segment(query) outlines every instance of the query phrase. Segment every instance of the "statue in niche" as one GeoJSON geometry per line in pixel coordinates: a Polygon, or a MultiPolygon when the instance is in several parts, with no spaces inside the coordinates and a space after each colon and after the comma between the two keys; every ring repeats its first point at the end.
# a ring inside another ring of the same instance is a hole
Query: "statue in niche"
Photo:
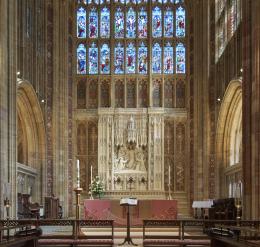
{"type": "Polygon", "coordinates": [[[135,150],[135,156],[136,166],[136,170],[142,171],[146,171],[145,165],[144,162],[144,157],[143,150],[139,147],[138,146],[135,150]]]}
{"type": "Polygon", "coordinates": [[[128,162],[127,155],[127,149],[124,147],[120,147],[118,153],[118,157],[115,157],[115,167],[114,165],[116,171],[117,170],[124,170],[126,167],[126,163],[128,162]]]}
{"type": "Polygon", "coordinates": [[[118,151],[118,155],[114,158],[115,163],[114,164],[115,171],[124,171],[129,170],[142,171],[142,172],[146,171],[145,164],[145,159],[144,150],[140,147],[136,147],[133,145],[129,145],[129,147],[128,148],[124,146],[120,147],[118,151]]]}

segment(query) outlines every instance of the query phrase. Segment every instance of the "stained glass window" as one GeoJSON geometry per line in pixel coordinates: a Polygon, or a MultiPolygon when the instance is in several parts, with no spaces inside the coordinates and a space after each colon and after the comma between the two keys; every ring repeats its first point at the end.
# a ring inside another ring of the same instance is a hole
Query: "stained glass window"
{"type": "Polygon", "coordinates": [[[101,48],[100,55],[100,73],[103,74],[109,74],[110,72],[110,49],[108,45],[109,44],[103,44],[101,48]]]}
{"type": "Polygon", "coordinates": [[[184,0],[175,0],[176,5],[177,4],[182,3],[184,3],[184,0]]]}
{"type": "Polygon", "coordinates": [[[174,53],[173,48],[170,44],[171,43],[167,43],[165,47],[164,48],[164,73],[167,74],[172,74],[173,72],[173,58],[174,54],[172,53],[174,53]]]}
{"type": "Polygon", "coordinates": [[[147,22],[148,18],[147,17],[147,12],[143,9],[145,8],[141,8],[141,9],[138,14],[138,36],[139,38],[143,38],[147,37],[147,22]]]}
{"type": "Polygon", "coordinates": [[[173,11],[170,9],[168,7],[164,13],[164,36],[167,37],[172,37],[173,35],[173,11]]]}
{"type": "Polygon", "coordinates": [[[98,36],[98,14],[95,8],[93,8],[89,13],[89,37],[92,38],[97,38],[98,36]]]}
{"type": "Polygon", "coordinates": [[[141,74],[147,74],[147,68],[148,64],[147,61],[147,57],[148,53],[147,48],[144,44],[143,42],[139,47],[138,50],[138,72],[141,74]]]}
{"type": "Polygon", "coordinates": [[[83,44],[79,44],[77,48],[77,73],[80,74],[86,74],[86,48],[83,44]]]}
{"type": "Polygon", "coordinates": [[[100,24],[100,34],[101,38],[109,38],[110,34],[110,12],[108,8],[107,7],[103,7],[105,8],[101,9],[100,24]]]}
{"type": "Polygon", "coordinates": [[[176,73],[185,73],[186,68],[185,67],[185,48],[183,44],[181,43],[179,43],[176,47],[176,73]]]}
{"type": "Polygon", "coordinates": [[[152,72],[155,73],[161,73],[161,65],[162,61],[161,63],[162,53],[161,55],[162,51],[160,45],[157,43],[156,42],[153,46],[152,51],[152,72]]]}
{"type": "Polygon", "coordinates": [[[127,12],[126,23],[126,37],[129,38],[135,38],[136,36],[136,14],[134,10],[132,9],[134,8],[130,8],[127,12]]]}
{"type": "Polygon", "coordinates": [[[131,44],[130,42],[130,45],[129,43],[126,49],[126,73],[135,73],[136,54],[135,47],[132,42],[131,44]]]}
{"type": "Polygon", "coordinates": [[[152,31],[153,37],[161,37],[162,35],[162,18],[161,9],[157,6],[153,9],[152,14],[152,31]]]}
{"type": "Polygon", "coordinates": [[[91,47],[89,49],[89,74],[98,74],[98,49],[95,43],[92,43],[91,47]]]}
{"type": "Polygon", "coordinates": [[[185,35],[185,11],[183,7],[182,9],[181,5],[176,11],[176,36],[179,37],[184,37],[185,35]]]}
{"type": "Polygon", "coordinates": [[[122,43],[118,43],[115,48],[114,57],[115,55],[114,62],[114,70],[115,74],[123,74],[124,72],[124,47],[120,44],[122,43]]]}
{"type": "MultiPolygon", "coordinates": [[[[186,72],[185,63],[185,44],[186,12],[184,4],[184,0],[125,0],[76,0],[77,6],[75,10],[77,18],[76,27],[76,36],[80,45],[76,47],[77,59],[77,74],[114,74],[119,75],[130,74],[147,75],[149,71],[153,74],[161,74],[170,75],[176,73],[182,74],[186,72]],[[108,39],[114,39],[112,48],[108,39]]],[[[237,25],[235,17],[236,5],[238,0],[229,0],[229,4],[225,7],[223,11],[227,9],[226,22],[231,24],[226,26],[225,31],[231,30],[231,34],[237,25]]],[[[227,38],[223,36],[220,27],[216,37],[217,45],[218,49],[224,47],[227,38]]]]}
{"type": "Polygon", "coordinates": [[[115,13],[115,38],[123,38],[124,36],[124,14],[120,8],[118,8],[115,13]]]}
{"type": "Polygon", "coordinates": [[[98,4],[99,2],[99,0],[88,0],[88,4],[93,4],[91,3],[98,4]]]}
{"type": "Polygon", "coordinates": [[[174,3],[174,0],[163,0],[163,3],[166,3],[164,4],[169,3],[174,3]]]}
{"type": "Polygon", "coordinates": [[[77,12],[77,37],[80,38],[86,38],[86,10],[82,7],[80,7],[77,12]]]}

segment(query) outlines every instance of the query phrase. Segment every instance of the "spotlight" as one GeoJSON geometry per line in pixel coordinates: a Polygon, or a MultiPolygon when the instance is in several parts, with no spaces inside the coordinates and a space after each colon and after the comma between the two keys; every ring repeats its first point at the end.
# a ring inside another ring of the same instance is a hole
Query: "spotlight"
{"type": "Polygon", "coordinates": [[[219,102],[222,100],[218,97],[217,100],[219,102]]]}
{"type": "Polygon", "coordinates": [[[20,71],[17,71],[17,76],[21,75],[20,74],[20,71]]]}

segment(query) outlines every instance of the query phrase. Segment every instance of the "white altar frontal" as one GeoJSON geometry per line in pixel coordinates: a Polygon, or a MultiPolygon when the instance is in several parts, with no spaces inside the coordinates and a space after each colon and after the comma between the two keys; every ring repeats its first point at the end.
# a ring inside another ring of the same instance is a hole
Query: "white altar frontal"
{"type": "Polygon", "coordinates": [[[158,199],[165,198],[166,194],[164,187],[164,173],[163,160],[164,156],[163,135],[163,126],[164,122],[163,113],[160,109],[152,114],[148,114],[148,109],[136,109],[131,111],[131,113],[124,109],[117,109],[112,111],[99,109],[98,136],[98,173],[102,181],[105,181],[105,197],[112,198],[119,198],[130,195],[138,197],[158,199]]]}

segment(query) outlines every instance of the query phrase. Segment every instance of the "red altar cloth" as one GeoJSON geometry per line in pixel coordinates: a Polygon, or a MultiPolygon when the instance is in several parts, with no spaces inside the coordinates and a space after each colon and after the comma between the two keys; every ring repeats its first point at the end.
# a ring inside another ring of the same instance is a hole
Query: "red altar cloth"
{"type": "MultiPolygon", "coordinates": [[[[177,200],[138,200],[138,206],[131,206],[130,210],[131,224],[134,225],[142,225],[142,219],[177,219],[177,200]]],[[[126,225],[126,207],[120,205],[120,200],[84,200],[84,207],[85,219],[110,219],[114,220],[116,225],[126,225]]]]}

